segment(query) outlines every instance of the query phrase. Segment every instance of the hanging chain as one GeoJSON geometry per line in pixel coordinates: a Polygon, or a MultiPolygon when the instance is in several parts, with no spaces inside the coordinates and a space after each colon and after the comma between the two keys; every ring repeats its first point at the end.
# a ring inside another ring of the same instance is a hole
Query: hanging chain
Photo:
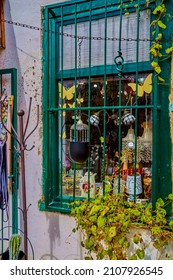
{"type": "MultiPolygon", "coordinates": [[[[83,38],[81,38],[81,41],[79,42],[79,44],[78,44],[78,68],[80,72],[80,68],[81,68],[81,46],[82,46],[83,38]]],[[[79,41],[79,38],[78,38],[79,41]]],[[[79,73],[79,74],[81,74],[79,73]]],[[[81,76],[79,75],[79,76],[81,76]]]]}
{"type": "MultiPolygon", "coordinates": [[[[119,41],[120,39],[116,37],[109,37],[91,36],[83,36],[75,35],[64,32],[59,32],[49,31],[47,32],[56,33],[59,35],[61,35],[75,39],[91,40],[95,40],[100,41],[98,40],[115,41],[119,41]]],[[[22,23],[16,22],[9,20],[5,20],[5,19],[0,21],[20,27],[26,28],[38,31],[46,32],[48,31],[46,29],[30,25],[22,23]]],[[[138,40],[134,38],[133,38],[121,38],[121,42],[122,41],[134,42],[138,40]]],[[[139,38],[138,41],[143,42],[153,42],[155,41],[148,38],[139,38]]],[[[173,41],[172,37],[171,39],[165,40],[161,40],[161,42],[171,42],[173,41]]]]}
{"type": "MultiPolygon", "coordinates": [[[[124,66],[124,59],[122,55],[121,45],[122,39],[121,41],[122,35],[122,23],[123,11],[122,6],[121,4],[120,15],[120,20],[119,35],[119,41],[118,54],[114,59],[114,60],[116,67],[116,68],[119,73],[120,75],[122,71],[124,66]]],[[[121,90],[120,91],[121,93],[121,90]]]]}
{"type": "MultiPolygon", "coordinates": [[[[81,81],[80,80],[80,76],[81,62],[81,48],[83,40],[83,38],[81,39],[82,40],[78,39],[79,40],[81,41],[78,43],[78,72],[79,70],[78,75],[78,84],[79,90],[78,99],[79,101],[77,103],[79,108],[80,107],[81,107],[80,97],[81,99],[80,85],[81,81]]],[[[80,111],[79,112],[80,114],[80,111]]]]}

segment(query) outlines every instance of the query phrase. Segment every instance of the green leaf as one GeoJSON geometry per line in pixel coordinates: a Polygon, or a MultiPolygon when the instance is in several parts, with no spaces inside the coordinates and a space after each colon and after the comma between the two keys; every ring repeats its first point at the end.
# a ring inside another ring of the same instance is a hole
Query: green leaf
{"type": "Polygon", "coordinates": [[[93,242],[91,238],[87,238],[89,239],[86,239],[85,244],[85,248],[87,249],[91,249],[93,245],[93,242]]]}
{"type": "Polygon", "coordinates": [[[96,223],[97,221],[97,215],[94,215],[89,217],[89,221],[93,222],[91,223],[96,223]]]}
{"type": "Polygon", "coordinates": [[[126,239],[124,238],[126,237],[121,237],[118,242],[121,246],[123,246],[126,239]]]}
{"type": "Polygon", "coordinates": [[[92,225],[91,230],[92,234],[95,235],[97,231],[97,229],[96,225],[92,225]]]}
{"type": "Polygon", "coordinates": [[[131,213],[136,216],[140,216],[141,214],[141,212],[139,210],[135,209],[136,210],[132,210],[131,213]]]}
{"type": "Polygon", "coordinates": [[[162,5],[157,5],[153,12],[154,15],[161,14],[162,12],[162,14],[166,12],[166,9],[164,4],[160,4],[162,5]]]}
{"type": "Polygon", "coordinates": [[[105,226],[106,221],[105,217],[99,216],[97,222],[98,227],[101,228],[105,226]]]}
{"type": "Polygon", "coordinates": [[[158,198],[156,202],[156,207],[158,208],[159,207],[163,207],[165,203],[164,202],[162,198],[158,198]]]}
{"type": "Polygon", "coordinates": [[[169,224],[170,228],[171,227],[173,226],[173,221],[170,221],[169,224]]]}
{"type": "Polygon", "coordinates": [[[158,26],[163,29],[167,28],[166,27],[166,26],[160,19],[158,22],[158,26]]]}
{"type": "Polygon", "coordinates": [[[86,255],[85,260],[92,260],[92,258],[88,256],[87,257],[86,255]]]}
{"type": "Polygon", "coordinates": [[[117,233],[116,228],[117,227],[110,227],[108,235],[111,239],[112,238],[115,236],[116,236],[117,233]]]}
{"type": "Polygon", "coordinates": [[[162,231],[161,227],[157,226],[156,226],[151,229],[152,233],[153,234],[157,235],[161,233],[162,233],[162,231]]]}
{"type": "Polygon", "coordinates": [[[136,253],[139,258],[140,259],[144,259],[145,255],[145,253],[144,249],[138,249],[137,248],[136,253]]]}
{"type": "Polygon", "coordinates": [[[138,255],[134,254],[130,256],[129,259],[130,260],[137,260],[137,256],[138,255]]]}
{"type": "Polygon", "coordinates": [[[173,46],[169,48],[168,47],[165,51],[167,55],[168,53],[168,55],[172,53],[173,51],[173,46]]]}
{"type": "Polygon", "coordinates": [[[153,61],[151,64],[151,65],[154,69],[157,74],[160,74],[161,72],[161,68],[158,64],[157,62],[153,61]]]}
{"type": "Polygon", "coordinates": [[[140,240],[140,236],[136,234],[133,236],[133,242],[136,244],[138,244],[140,240]]]}
{"type": "Polygon", "coordinates": [[[156,73],[160,74],[161,73],[161,69],[159,65],[158,67],[155,67],[154,69],[156,73]]]}
{"type": "Polygon", "coordinates": [[[158,76],[158,80],[161,82],[165,82],[165,80],[160,76],[158,76]]]}
{"type": "Polygon", "coordinates": [[[159,33],[155,40],[158,41],[160,41],[161,40],[163,35],[161,34],[163,33],[159,33]]]}
{"type": "Polygon", "coordinates": [[[93,205],[93,207],[92,207],[90,212],[90,216],[97,214],[101,208],[101,206],[93,205]]]}
{"type": "Polygon", "coordinates": [[[169,199],[173,201],[173,194],[169,194],[168,196],[168,200],[169,199]]]}

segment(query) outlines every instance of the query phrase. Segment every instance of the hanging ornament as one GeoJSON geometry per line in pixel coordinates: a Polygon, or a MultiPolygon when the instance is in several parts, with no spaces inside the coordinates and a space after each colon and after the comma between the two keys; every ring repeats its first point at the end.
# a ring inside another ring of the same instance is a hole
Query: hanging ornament
{"type": "Polygon", "coordinates": [[[70,156],[73,161],[78,163],[82,163],[86,161],[89,155],[89,151],[88,132],[88,125],[83,123],[83,122],[80,115],[79,114],[77,123],[72,125],[70,129],[70,156]]]}
{"type": "Polygon", "coordinates": [[[124,115],[122,117],[122,123],[125,125],[130,125],[134,123],[135,122],[135,118],[133,114],[132,115],[131,111],[126,109],[124,112],[124,115]]]}
{"type": "MultiPolygon", "coordinates": [[[[132,109],[126,109],[125,108],[124,113],[122,117],[122,123],[125,125],[132,125],[135,121],[135,117],[132,113],[132,109]]],[[[133,97],[130,93],[126,104],[126,107],[130,101],[130,103],[131,107],[133,104],[133,97]]]]}
{"type": "MultiPolygon", "coordinates": [[[[146,120],[141,126],[144,128],[143,133],[141,137],[138,137],[137,144],[138,142],[138,153],[139,161],[141,161],[147,163],[151,162],[152,160],[152,126],[151,121],[148,121],[148,116],[147,107],[145,110],[145,116],[146,120]]],[[[146,104],[147,106],[148,101],[148,97],[146,93],[145,95],[146,104]]]]}
{"type": "Polygon", "coordinates": [[[90,123],[95,126],[97,127],[99,124],[100,119],[99,118],[99,112],[96,113],[92,115],[91,115],[90,119],[90,123]]]}
{"type": "Polygon", "coordinates": [[[122,158],[123,162],[127,162],[132,163],[134,159],[135,142],[135,137],[134,130],[131,125],[130,128],[128,130],[126,137],[122,138],[122,158]]]}
{"type": "Polygon", "coordinates": [[[143,133],[141,137],[138,137],[137,144],[138,142],[138,155],[139,161],[146,162],[144,163],[148,163],[152,161],[152,135],[151,122],[149,123],[146,121],[144,124],[144,129],[143,133]]]}

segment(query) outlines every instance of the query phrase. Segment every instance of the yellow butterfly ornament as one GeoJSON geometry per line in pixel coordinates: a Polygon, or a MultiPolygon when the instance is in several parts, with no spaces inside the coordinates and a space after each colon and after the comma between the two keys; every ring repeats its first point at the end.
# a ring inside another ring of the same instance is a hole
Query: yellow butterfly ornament
{"type": "Polygon", "coordinates": [[[68,104],[69,108],[74,108],[75,106],[75,102],[71,104],[69,102],[68,104]]]}
{"type": "Polygon", "coordinates": [[[128,86],[131,87],[134,92],[137,92],[138,96],[141,97],[144,95],[144,92],[148,94],[150,94],[152,90],[152,74],[149,74],[144,81],[142,85],[134,83],[129,83],[128,86]]]}
{"type": "Polygon", "coordinates": [[[59,83],[58,85],[59,87],[59,94],[60,98],[64,99],[67,98],[65,99],[70,100],[74,97],[75,87],[76,86],[73,86],[68,89],[66,89],[63,85],[59,83]]]}
{"type": "Polygon", "coordinates": [[[84,99],[82,98],[77,98],[77,102],[79,105],[84,102],[84,99]]]}

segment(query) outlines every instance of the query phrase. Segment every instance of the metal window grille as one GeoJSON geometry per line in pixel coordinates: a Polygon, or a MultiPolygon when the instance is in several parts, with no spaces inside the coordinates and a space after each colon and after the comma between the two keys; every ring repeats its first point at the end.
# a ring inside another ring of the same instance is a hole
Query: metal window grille
{"type": "MultiPolygon", "coordinates": [[[[57,210],[66,213],[70,212],[69,203],[77,199],[91,199],[98,195],[104,195],[106,184],[111,184],[114,194],[123,192],[125,199],[148,203],[155,201],[156,197],[162,193],[162,183],[158,176],[167,176],[167,191],[170,191],[170,173],[169,168],[162,174],[160,159],[158,148],[160,144],[159,135],[160,126],[168,116],[168,112],[164,115],[159,111],[163,99],[158,97],[159,88],[150,64],[149,48],[151,43],[150,32],[150,23],[152,15],[152,1],[146,10],[145,1],[127,1],[126,5],[119,1],[109,1],[72,1],[49,6],[44,11],[44,30],[43,45],[45,58],[44,63],[44,79],[43,84],[44,92],[43,106],[44,114],[43,149],[44,179],[42,208],[52,211],[57,210]],[[159,182],[160,190],[156,190],[159,182]]],[[[169,141],[164,139],[164,145],[170,145],[169,141]]],[[[169,155],[164,161],[170,162],[169,155]]]]}

